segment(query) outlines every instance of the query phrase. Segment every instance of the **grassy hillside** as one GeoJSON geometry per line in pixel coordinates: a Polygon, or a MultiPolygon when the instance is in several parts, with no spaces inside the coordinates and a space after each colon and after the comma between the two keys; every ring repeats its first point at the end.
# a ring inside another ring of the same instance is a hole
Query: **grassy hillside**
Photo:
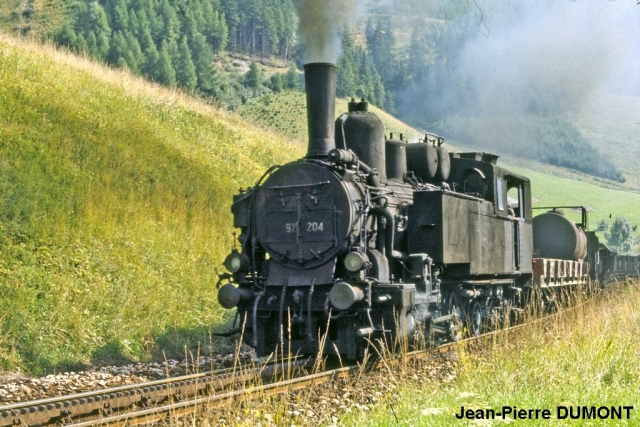
{"type": "MultiPolygon", "coordinates": [[[[270,94],[247,106],[241,113],[264,127],[275,127],[287,136],[248,126],[240,117],[224,113],[181,94],[46,47],[24,44],[0,35],[0,367],[20,367],[34,371],[49,370],[63,365],[104,359],[148,357],[161,349],[180,353],[182,344],[206,343],[210,326],[225,320],[216,300],[216,268],[232,245],[229,208],[232,193],[253,183],[268,166],[302,156],[306,139],[306,119],[303,93],[270,94]]],[[[588,204],[596,210],[596,220],[609,214],[627,216],[634,225],[640,223],[640,195],[612,191],[573,179],[560,179],[518,169],[534,181],[534,195],[540,204],[588,204]]],[[[389,130],[416,138],[420,134],[384,113],[380,113],[389,130]]],[[[338,101],[337,112],[346,111],[346,100],[338,101]]]]}
{"type": "Polygon", "coordinates": [[[146,357],[171,338],[203,337],[211,323],[220,322],[223,316],[216,301],[216,268],[233,243],[229,205],[232,192],[252,184],[270,164],[281,163],[302,153],[279,136],[249,128],[238,119],[177,93],[52,49],[22,44],[4,36],[0,38],[0,367],[21,367],[34,370],[52,368],[62,363],[87,362],[104,357],[146,357]]]}
{"type": "MultiPolygon", "coordinates": [[[[513,166],[507,167],[530,178],[532,182],[532,195],[534,199],[534,207],[587,205],[592,208],[593,212],[589,213],[589,222],[591,231],[597,229],[598,223],[602,220],[611,225],[617,216],[627,217],[632,225],[640,225],[640,213],[637,208],[640,204],[640,194],[620,190],[610,189],[573,179],[563,178],[513,166]]],[[[580,214],[566,213],[576,221],[580,220],[580,214]]],[[[534,216],[545,211],[536,210],[534,216]]],[[[636,252],[640,252],[640,246],[636,245],[636,252]]],[[[601,238],[605,237],[603,233],[599,233],[601,238]]]]}
{"type": "Polygon", "coordinates": [[[59,30],[68,18],[69,6],[69,0],[31,0],[27,1],[19,0],[3,0],[0,4],[0,29],[10,31],[16,35],[42,36],[47,37],[52,35],[59,30]]]}
{"type": "Polygon", "coordinates": [[[624,174],[627,181],[625,186],[636,191],[640,191],[640,176],[638,172],[638,160],[640,156],[640,119],[638,115],[640,108],[640,97],[617,95],[603,96],[597,103],[592,103],[592,108],[583,110],[575,119],[575,123],[585,136],[588,139],[602,150],[624,174]]]}

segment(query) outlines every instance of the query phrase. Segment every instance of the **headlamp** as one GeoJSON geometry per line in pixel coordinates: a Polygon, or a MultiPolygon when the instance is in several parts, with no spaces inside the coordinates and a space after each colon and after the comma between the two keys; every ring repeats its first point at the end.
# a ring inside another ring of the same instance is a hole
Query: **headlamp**
{"type": "Polygon", "coordinates": [[[358,252],[349,252],[345,257],[343,262],[346,269],[350,272],[354,273],[359,271],[365,268],[367,263],[368,263],[368,259],[366,255],[362,253],[358,252]]]}
{"type": "Polygon", "coordinates": [[[235,273],[243,269],[245,269],[248,264],[248,260],[246,256],[236,251],[231,252],[226,258],[224,262],[225,267],[232,273],[235,273]]]}

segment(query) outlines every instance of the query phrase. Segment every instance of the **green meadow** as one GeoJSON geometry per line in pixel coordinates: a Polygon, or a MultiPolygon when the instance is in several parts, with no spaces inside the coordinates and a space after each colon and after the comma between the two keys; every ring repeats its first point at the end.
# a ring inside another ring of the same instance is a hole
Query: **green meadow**
{"type": "Polygon", "coordinates": [[[220,326],[225,317],[216,299],[217,273],[223,258],[233,246],[230,210],[231,194],[254,183],[270,164],[286,162],[301,155],[302,150],[273,133],[246,126],[242,120],[186,96],[46,46],[28,45],[4,37],[0,38],[0,367],[45,372],[82,363],[148,358],[161,351],[183,354],[183,345],[207,344],[211,325],[220,326]]]}

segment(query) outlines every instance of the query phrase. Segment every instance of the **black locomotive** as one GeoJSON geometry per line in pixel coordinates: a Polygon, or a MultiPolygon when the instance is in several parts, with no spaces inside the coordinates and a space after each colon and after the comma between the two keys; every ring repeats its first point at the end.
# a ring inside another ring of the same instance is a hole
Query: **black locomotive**
{"type": "Polygon", "coordinates": [[[588,279],[589,265],[576,242],[568,260],[533,259],[533,227],[529,179],[497,166],[497,156],[484,153],[448,153],[440,137],[428,134],[423,142],[412,144],[386,137],[384,126],[364,101],[349,103],[349,111],[335,119],[335,65],[316,62],[305,66],[309,142],[306,156],[298,161],[270,168],[256,185],[234,196],[232,210],[241,245],[225,259],[229,282],[220,288],[219,301],[226,309],[237,308],[236,327],[261,358],[280,348],[286,352],[310,354],[339,354],[352,359],[359,357],[368,343],[380,338],[390,341],[420,333],[436,339],[455,339],[463,328],[477,335],[486,327],[493,327],[508,312],[522,309],[535,290],[574,285],[588,279]]]}

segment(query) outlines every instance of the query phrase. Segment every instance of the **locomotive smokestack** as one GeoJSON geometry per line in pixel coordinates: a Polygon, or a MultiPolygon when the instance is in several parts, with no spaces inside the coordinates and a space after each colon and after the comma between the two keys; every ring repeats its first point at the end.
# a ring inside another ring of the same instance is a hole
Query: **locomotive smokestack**
{"type": "Polygon", "coordinates": [[[309,63],[304,65],[307,106],[308,130],[309,137],[307,157],[325,157],[335,146],[335,104],[336,82],[336,65],[329,63],[309,63]]]}

